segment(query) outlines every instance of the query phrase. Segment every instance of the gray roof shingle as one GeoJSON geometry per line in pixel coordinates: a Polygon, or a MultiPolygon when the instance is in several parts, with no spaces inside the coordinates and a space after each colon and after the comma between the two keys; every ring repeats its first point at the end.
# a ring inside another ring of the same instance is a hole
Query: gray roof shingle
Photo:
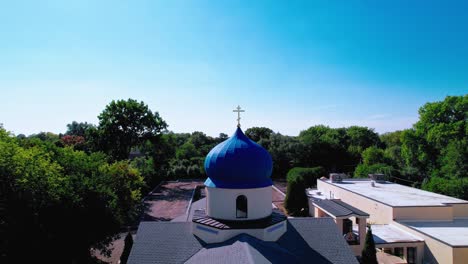
{"type": "Polygon", "coordinates": [[[192,234],[191,229],[192,222],[141,222],[128,260],[129,264],[183,263],[204,247],[203,243],[192,234]]]}
{"type": "Polygon", "coordinates": [[[141,222],[128,262],[130,264],[177,263],[286,263],[334,263],[341,264],[358,263],[351,250],[339,233],[332,218],[296,218],[288,220],[287,232],[276,242],[266,242],[245,234],[241,234],[222,243],[206,244],[191,233],[191,222],[141,222]]]}
{"type": "Polygon", "coordinates": [[[358,263],[350,247],[344,239],[339,233],[337,226],[332,218],[316,218],[304,217],[298,218],[288,219],[287,233],[280,238],[277,242],[280,246],[287,248],[291,252],[303,261],[310,263],[326,263],[347,264],[358,263]]]}
{"type": "Polygon", "coordinates": [[[364,216],[362,217],[367,217],[370,215],[340,200],[333,200],[325,199],[323,200],[317,200],[313,202],[316,206],[324,210],[330,214],[336,217],[345,217],[353,215],[364,216]]]}
{"type": "Polygon", "coordinates": [[[270,263],[274,262],[281,263],[300,263],[296,256],[284,249],[274,242],[265,242],[246,234],[241,234],[222,243],[208,245],[197,253],[185,263],[193,264],[198,263],[223,263],[227,264],[248,263],[270,263]]]}

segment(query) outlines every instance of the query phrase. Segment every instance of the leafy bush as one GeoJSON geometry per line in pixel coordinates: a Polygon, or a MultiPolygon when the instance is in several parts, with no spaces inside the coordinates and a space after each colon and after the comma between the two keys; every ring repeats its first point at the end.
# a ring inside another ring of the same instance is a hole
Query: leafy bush
{"type": "Polygon", "coordinates": [[[306,168],[300,167],[295,167],[288,172],[287,177],[288,181],[290,178],[293,179],[298,177],[302,177],[306,186],[311,187],[316,186],[317,179],[318,179],[323,176],[325,176],[326,173],[323,167],[306,168]]]}
{"type": "Polygon", "coordinates": [[[363,164],[370,165],[372,164],[383,163],[385,162],[384,155],[384,150],[376,147],[374,146],[373,146],[366,149],[362,152],[362,156],[363,164]]]}
{"type": "Polygon", "coordinates": [[[447,178],[437,177],[433,176],[427,181],[422,184],[422,189],[429,191],[438,193],[462,199],[468,199],[468,178],[447,178]]]}
{"type": "Polygon", "coordinates": [[[301,170],[300,169],[293,172],[288,173],[287,182],[287,191],[285,199],[285,205],[286,209],[290,215],[298,215],[303,216],[307,215],[308,209],[308,199],[305,192],[307,185],[303,175],[300,174],[301,170]]]}
{"type": "Polygon", "coordinates": [[[6,206],[7,210],[3,215],[8,228],[4,237],[7,241],[6,255],[14,258],[15,262],[31,262],[30,258],[34,257],[34,261],[46,260],[50,263],[65,262],[87,263],[90,258],[90,247],[103,250],[120,231],[120,227],[135,218],[137,206],[141,199],[140,189],[144,182],[138,171],[130,166],[127,161],[123,161],[109,164],[103,154],[97,153],[89,155],[82,151],[76,151],[69,147],[62,148],[49,143],[34,140],[30,143],[22,142],[21,146],[17,139],[0,128],[0,181],[5,185],[6,206]],[[49,248],[54,248],[54,254],[50,254],[49,248]],[[29,254],[23,254],[26,250],[29,254]]]}
{"type": "Polygon", "coordinates": [[[132,167],[138,169],[146,184],[146,185],[143,190],[145,193],[147,192],[153,187],[160,183],[161,179],[162,180],[155,170],[154,160],[152,158],[142,157],[138,157],[133,159],[130,163],[132,167]]]}
{"type": "Polygon", "coordinates": [[[393,167],[389,165],[381,163],[377,163],[372,165],[360,164],[356,167],[354,174],[354,178],[368,178],[369,173],[370,174],[377,173],[381,173],[387,175],[387,176],[391,176],[395,174],[395,171],[393,167]]]}

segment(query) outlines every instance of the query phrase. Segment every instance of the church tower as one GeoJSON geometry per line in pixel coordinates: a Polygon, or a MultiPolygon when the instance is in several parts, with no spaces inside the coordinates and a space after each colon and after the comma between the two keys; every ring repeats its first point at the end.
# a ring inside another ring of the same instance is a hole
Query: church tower
{"type": "Polygon", "coordinates": [[[272,211],[272,182],[270,178],[272,170],[272,160],[270,154],[262,147],[248,138],[242,131],[239,126],[233,135],[228,139],[218,145],[210,151],[205,160],[205,168],[208,178],[205,182],[207,199],[207,215],[217,219],[242,221],[262,219],[271,215],[272,211]]]}
{"type": "MultiPolygon", "coordinates": [[[[272,181],[270,177],[272,172],[272,159],[268,151],[247,137],[240,128],[240,116],[238,116],[238,127],[232,136],[212,149],[206,157],[204,165],[208,177],[205,182],[206,200],[206,207],[204,212],[193,218],[193,233],[206,242],[211,243],[222,242],[238,234],[245,233],[266,241],[276,241],[286,230],[286,218],[281,212],[272,210],[272,181]]],[[[239,107],[233,112],[244,112],[239,107]]]]}

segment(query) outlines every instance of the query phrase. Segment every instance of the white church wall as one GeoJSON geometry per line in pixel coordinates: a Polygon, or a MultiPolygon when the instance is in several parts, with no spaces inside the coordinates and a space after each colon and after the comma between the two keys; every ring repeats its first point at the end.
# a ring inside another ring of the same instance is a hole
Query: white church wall
{"type": "Polygon", "coordinates": [[[215,218],[229,220],[236,220],[240,221],[245,220],[252,220],[264,218],[272,214],[272,187],[270,186],[261,188],[245,189],[230,189],[206,187],[207,204],[206,207],[208,216],[215,218]],[[239,195],[245,195],[247,198],[247,218],[236,218],[236,200],[239,195]]]}

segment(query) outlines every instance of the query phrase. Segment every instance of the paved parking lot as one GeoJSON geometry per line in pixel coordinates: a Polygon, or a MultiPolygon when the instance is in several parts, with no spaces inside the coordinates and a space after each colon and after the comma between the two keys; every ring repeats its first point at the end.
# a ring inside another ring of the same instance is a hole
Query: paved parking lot
{"type": "Polygon", "coordinates": [[[144,200],[144,214],[141,221],[169,221],[185,213],[192,195],[193,191],[197,185],[203,185],[203,181],[179,181],[175,182],[165,182],[153,190],[144,200]]]}

